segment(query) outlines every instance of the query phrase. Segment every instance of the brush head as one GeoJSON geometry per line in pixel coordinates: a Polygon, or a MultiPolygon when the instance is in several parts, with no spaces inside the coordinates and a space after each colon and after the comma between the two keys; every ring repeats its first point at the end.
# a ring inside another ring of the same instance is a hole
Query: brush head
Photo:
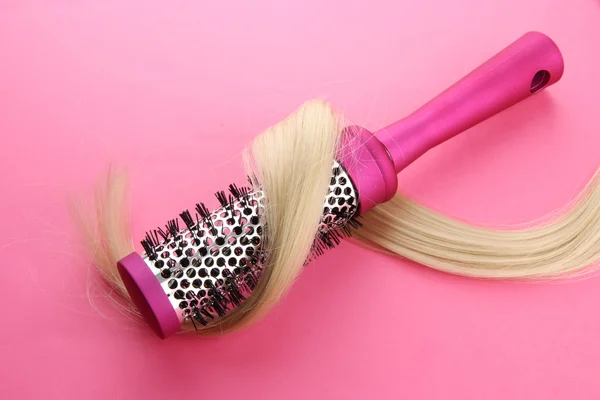
{"type": "MultiPolygon", "coordinates": [[[[221,206],[212,212],[202,203],[197,204],[194,215],[189,211],[181,212],[180,218],[169,221],[165,227],[148,232],[142,243],[145,252],[141,255],[134,253],[119,261],[118,268],[129,294],[142,315],[159,337],[165,338],[177,332],[183,322],[191,322],[195,327],[213,324],[244,301],[257,285],[261,276],[267,256],[264,245],[267,227],[264,220],[265,198],[260,188],[229,186],[229,193],[221,192],[215,194],[221,206]]],[[[358,193],[351,178],[341,164],[334,161],[329,189],[324,202],[322,219],[307,263],[322,254],[326,249],[334,247],[360,223],[353,217],[358,216],[359,204],[358,193]]]]}

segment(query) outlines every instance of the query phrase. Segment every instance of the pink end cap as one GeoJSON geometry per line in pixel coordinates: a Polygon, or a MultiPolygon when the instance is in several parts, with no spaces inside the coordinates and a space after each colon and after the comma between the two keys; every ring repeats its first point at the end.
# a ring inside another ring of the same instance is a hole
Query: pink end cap
{"type": "Polygon", "coordinates": [[[178,332],[181,326],[181,322],[157,279],[140,255],[134,252],[125,257],[118,262],[118,271],[132,300],[144,319],[159,337],[163,339],[178,332]]]}

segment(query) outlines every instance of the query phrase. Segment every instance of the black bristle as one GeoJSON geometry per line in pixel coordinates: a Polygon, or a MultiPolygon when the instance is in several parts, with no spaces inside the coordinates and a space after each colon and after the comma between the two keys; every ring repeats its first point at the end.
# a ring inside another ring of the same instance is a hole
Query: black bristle
{"type": "Polygon", "coordinates": [[[324,250],[331,249],[333,245],[331,232],[329,231],[320,234],[318,238],[324,250]]]}
{"type": "Polygon", "coordinates": [[[332,247],[339,245],[343,239],[343,237],[338,230],[332,230],[330,231],[329,232],[329,237],[332,242],[334,242],[334,244],[332,247]]]}
{"type": "Polygon", "coordinates": [[[152,230],[154,231],[148,231],[146,234],[145,240],[153,247],[155,247],[159,245],[159,238],[156,230],[152,230]]]}
{"type": "Polygon", "coordinates": [[[232,195],[236,198],[240,198],[242,193],[238,187],[234,184],[230,184],[229,186],[229,190],[232,195]]]}
{"type": "Polygon", "coordinates": [[[198,329],[195,323],[195,313],[190,319],[193,325],[196,332],[198,331],[198,329]]]}
{"type": "Polygon", "coordinates": [[[200,203],[196,204],[196,210],[202,219],[206,219],[210,216],[210,212],[204,203],[200,203]]]}
{"type": "Polygon", "coordinates": [[[324,254],[324,252],[320,242],[318,241],[317,241],[314,246],[313,249],[312,254],[313,252],[313,256],[320,256],[324,254]]]}
{"type": "Polygon", "coordinates": [[[210,319],[214,319],[214,316],[203,307],[200,311],[203,315],[210,319]]]}
{"type": "Polygon", "coordinates": [[[250,290],[254,290],[258,282],[258,280],[252,269],[249,269],[244,278],[245,283],[246,283],[250,290]]]}
{"type": "Polygon", "coordinates": [[[168,221],[166,225],[166,229],[171,236],[171,237],[175,238],[178,236],[179,232],[179,223],[178,219],[173,219],[169,221],[168,221]]]}
{"type": "Polygon", "coordinates": [[[200,323],[201,325],[206,326],[208,323],[202,316],[204,309],[199,309],[198,307],[194,307],[193,309],[193,313],[194,319],[200,323]]]}
{"type": "Polygon", "coordinates": [[[251,191],[251,188],[249,187],[242,187],[241,189],[240,187],[241,195],[240,200],[242,204],[244,207],[248,207],[249,203],[249,195],[251,191]]]}
{"type": "Polygon", "coordinates": [[[227,194],[223,191],[219,192],[218,191],[217,197],[224,210],[228,212],[228,214],[229,218],[233,218],[233,214],[235,202],[237,198],[235,197],[231,194],[227,194]]]}
{"type": "Polygon", "coordinates": [[[146,232],[145,238],[140,242],[150,260],[154,261],[157,257],[156,250],[155,252],[155,247],[159,245],[159,239],[156,230],[146,232]]]}
{"type": "Polygon", "coordinates": [[[209,232],[210,234],[215,235],[216,233],[210,211],[208,209],[205,205],[204,203],[199,203],[197,204],[196,205],[196,210],[200,216],[202,220],[203,223],[207,224],[208,227],[210,231],[209,232]]]}
{"type": "MultiPolygon", "coordinates": [[[[192,323],[193,323],[196,330],[197,330],[196,325],[195,327],[194,319],[198,321],[201,325],[205,326],[207,325],[207,321],[202,317],[201,312],[197,305],[193,305],[192,309],[193,313],[192,323]]],[[[190,294],[192,299],[196,302],[195,304],[197,304],[198,300],[198,298],[194,292],[189,290],[188,294],[190,294]]],[[[193,301],[192,304],[194,304],[195,303],[193,301]]]]}
{"type": "Polygon", "coordinates": [[[180,214],[180,216],[182,220],[186,225],[189,231],[193,231],[195,227],[195,222],[190,213],[189,210],[186,210],[180,214]]]}
{"type": "Polygon", "coordinates": [[[355,229],[361,228],[363,224],[355,217],[352,217],[348,222],[347,224],[351,227],[355,229]]]}
{"type": "Polygon", "coordinates": [[[219,290],[215,288],[212,296],[212,300],[210,304],[219,317],[223,317],[225,314],[227,310],[227,299],[223,296],[219,290]]]}
{"type": "Polygon", "coordinates": [[[229,194],[228,197],[228,202],[227,206],[231,212],[234,208],[234,204],[237,199],[237,197],[236,197],[231,194],[229,194]]]}
{"type": "Polygon", "coordinates": [[[206,223],[209,229],[209,233],[214,236],[217,234],[217,231],[214,224],[214,221],[210,217],[206,219],[205,218],[205,223],[206,223]]]}
{"type": "Polygon", "coordinates": [[[333,222],[341,223],[342,221],[345,223],[337,228],[325,231],[318,234],[313,243],[311,250],[311,256],[313,259],[323,255],[326,250],[334,248],[341,243],[344,238],[352,237],[352,230],[360,228],[363,224],[358,220],[359,216],[353,215],[356,212],[336,211],[338,212],[331,211],[334,216],[333,222]]]}
{"type": "Polygon", "coordinates": [[[334,240],[335,242],[335,237],[332,233],[332,231],[327,231],[329,232],[324,232],[320,237],[321,242],[326,248],[327,249],[332,249],[335,245],[334,240]]]}
{"type": "Polygon", "coordinates": [[[213,309],[217,314],[218,316],[222,318],[225,314],[225,309],[220,301],[214,300],[210,303],[213,309]]]}
{"type": "Polygon", "coordinates": [[[157,255],[152,244],[152,242],[147,239],[145,239],[141,241],[142,248],[143,247],[145,252],[149,259],[153,261],[157,259],[157,255]]]}
{"type": "Polygon", "coordinates": [[[241,204],[245,207],[247,207],[248,196],[250,188],[242,186],[243,187],[238,187],[238,186],[234,184],[230,184],[232,185],[229,185],[229,191],[233,197],[233,201],[238,200],[239,200],[241,204]]]}
{"type": "Polygon", "coordinates": [[[349,238],[352,236],[352,232],[350,226],[346,225],[345,225],[340,228],[341,233],[344,237],[349,238]]]}
{"type": "Polygon", "coordinates": [[[240,292],[234,280],[230,280],[228,283],[228,296],[230,301],[234,306],[238,306],[244,299],[243,295],[240,292]]]}
{"type": "Polygon", "coordinates": [[[158,233],[165,241],[168,240],[169,236],[169,232],[168,231],[164,231],[163,229],[159,227],[155,232],[155,233],[158,232],[158,233]]]}
{"type": "Polygon", "coordinates": [[[334,246],[333,244],[332,248],[340,244],[342,241],[344,237],[343,236],[338,230],[331,230],[330,233],[330,239],[334,242],[334,246]]]}
{"type": "Polygon", "coordinates": [[[226,207],[228,204],[228,200],[226,195],[224,191],[219,191],[214,194],[222,207],[226,207]]]}

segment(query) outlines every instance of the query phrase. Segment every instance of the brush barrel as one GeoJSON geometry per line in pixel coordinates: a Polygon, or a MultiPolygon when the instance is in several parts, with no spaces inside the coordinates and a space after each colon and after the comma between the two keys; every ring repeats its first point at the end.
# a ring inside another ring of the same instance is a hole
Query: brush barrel
{"type": "MultiPolygon", "coordinates": [[[[178,332],[184,322],[188,321],[196,325],[206,325],[214,322],[225,315],[246,299],[258,283],[262,273],[266,256],[263,246],[265,232],[264,217],[265,198],[261,190],[238,193],[225,202],[225,194],[220,195],[222,206],[204,217],[198,216],[192,220],[190,214],[181,213],[186,226],[180,230],[178,220],[170,221],[164,230],[150,232],[144,244],[146,251],[140,255],[134,252],[118,262],[118,269],[121,277],[135,305],[156,334],[163,339],[178,332]]],[[[307,263],[341,241],[343,237],[350,234],[348,225],[359,209],[359,198],[355,185],[341,164],[334,162],[329,186],[323,207],[323,215],[313,247],[307,263]]]]}

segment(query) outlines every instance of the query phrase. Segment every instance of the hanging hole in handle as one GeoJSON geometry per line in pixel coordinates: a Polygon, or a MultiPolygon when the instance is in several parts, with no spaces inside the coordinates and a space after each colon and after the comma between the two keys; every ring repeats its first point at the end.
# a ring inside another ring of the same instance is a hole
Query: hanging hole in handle
{"type": "Polygon", "coordinates": [[[549,82],[550,78],[550,73],[546,70],[539,70],[534,76],[531,82],[530,91],[532,93],[534,93],[542,89],[549,82]]]}

